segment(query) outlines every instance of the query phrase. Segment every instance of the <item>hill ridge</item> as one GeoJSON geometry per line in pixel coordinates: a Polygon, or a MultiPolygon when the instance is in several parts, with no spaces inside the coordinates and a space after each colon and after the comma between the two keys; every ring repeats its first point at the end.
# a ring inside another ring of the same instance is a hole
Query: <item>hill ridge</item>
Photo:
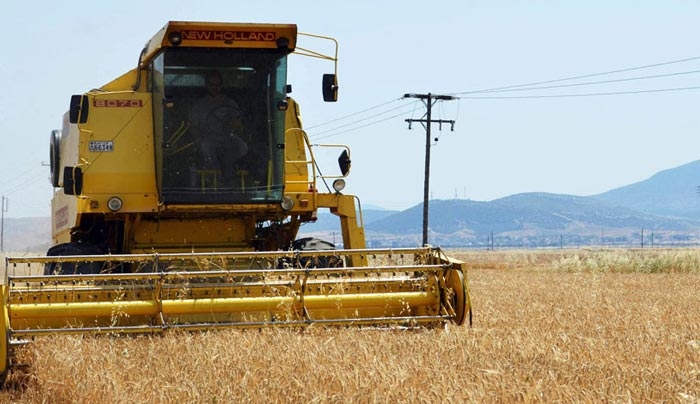
{"type": "MultiPolygon", "coordinates": [[[[698,241],[697,231],[700,227],[700,198],[695,192],[696,182],[700,182],[700,159],[677,167],[661,171],[647,179],[600,194],[584,196],[543,192],[528,192],[511,195],[489,201],[478,201],[466,199],[436,199],[429,202],[429,228],[431,243],[445,246],[460,245],[478,245],[500,239],[504,245],[543,245],[562,244],[565,237],[580,244],[640,244],[645,228],[648,236],[657,238],[653,242],[675,245],[698,241]]],[[[387,244],[396,245],[415,243],[422,231],[422,203],[405,210],[392,213],[376,220],[364,222],[368,238],[378,246],[387,244]]]]}

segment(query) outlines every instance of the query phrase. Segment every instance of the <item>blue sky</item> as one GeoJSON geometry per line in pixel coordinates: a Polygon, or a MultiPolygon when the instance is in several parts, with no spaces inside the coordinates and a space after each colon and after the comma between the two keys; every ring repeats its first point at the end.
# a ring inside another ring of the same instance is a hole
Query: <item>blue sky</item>
{"type": "MultiPolygon", "coordinates": [[[[425,110],[421,103],[399,99],[406,93],[458,94],[462,98],[434,106],[433,118],[456,120],[455,131],[432,129],[439,141],[431,149],[431,196],[436,199],[461,198],[488,200],[527,191],[590,195],[646,179],[657,172],[699,159],[700,89],[651,92],[642,91],[700,86],[700,49],[700,1],[376,1],[330,2],[130,1],[113,2],[77,1],[60,3],[15,2],[4,6],[0,36],[3,40],[0,74],[4,93],[0,100],[0,126],[4,145],[0,157],[0,193],[10,199],[6,217],[50,216],[51,187],[48,178],[49,131],[58,128],[71,96],[102,85],[132,68],[144,43],[169,20],[296,23],[300,31],[331,36],[340,41],[339,66],[340,102],[323,104],[320,92],[321,74],[333,71],[330,64],[299,56],[290,59],[290,80],[313,142],[350,145],[353,164],[346,191],[358,195],[364,204],[400,210],[422,202],[425,134],[418,124],[409,131],[405,119],[419,119],[425,110]],[[513,92],[475,93],[471,91],[542,82],[581,76],[589,77],[532,87],[609,81],[605,83],[513,92]],[[633,92],[633,94],[582,96],[588,94],[633,92]],[[592,76],[620,69],[621,73],[592,76]],[[654,68],[631,69],[659,64],[654,68]],[[484,99],[488,97],[528,97],[484,99]]],[[[324,48],[322,43],[308,42],[301,45],[324,48]]]]}

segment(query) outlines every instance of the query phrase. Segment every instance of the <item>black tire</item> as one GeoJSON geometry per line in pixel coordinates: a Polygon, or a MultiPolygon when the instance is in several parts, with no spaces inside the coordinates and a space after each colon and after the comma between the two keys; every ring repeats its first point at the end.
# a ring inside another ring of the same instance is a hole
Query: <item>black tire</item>
{"type": "MultiPolygon", "coordinates": [[[[97,274],[101,272],[104,262],[98,261],[86,261],[82,262],[46,263],[44,269],[44,275],[82,274],[97,274]]],[[[103,255],[104,253],[97,247],[93,245],[84,243],[71,242],[56,245],[48,249],[47,256],[68,256],[91,255],[103,255]]]]}

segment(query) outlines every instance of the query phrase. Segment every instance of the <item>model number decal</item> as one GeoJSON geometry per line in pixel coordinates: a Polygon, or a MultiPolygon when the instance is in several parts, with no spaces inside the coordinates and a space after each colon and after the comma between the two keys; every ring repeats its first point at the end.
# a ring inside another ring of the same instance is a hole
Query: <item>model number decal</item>
{"type": "Polygon", "coordinates": [[[136,99],[93,99],[93,107],[120,107],[124,108],[137,107],[142,107],[143,105],[142,100],[136,99]]]}
{"type": "Polygon", "coordinates": [[[90,141],[89,144],[89,151],[92,152],[110,152],[114,151],[114,148],[113,141],[90,141]]]}

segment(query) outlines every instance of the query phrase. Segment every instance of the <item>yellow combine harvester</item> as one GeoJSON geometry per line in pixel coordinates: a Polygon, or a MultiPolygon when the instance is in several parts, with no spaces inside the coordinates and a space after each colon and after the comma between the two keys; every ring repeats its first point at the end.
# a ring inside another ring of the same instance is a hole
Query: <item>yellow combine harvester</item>
{"type": "MultiPolygon", "coordinates": [[[[337,61],[337,44],[332,56],[297,47],[296,25],[180,22],[169,22],[142,48],[136,68],[100,88],[72,97],[61,129],[50,133],[51,181],[55,189],[52,205],[53,246],[44,257],[7,258],[2,323],[7,338],[0,338],[0,374],[12,367],[12,347],[32,336],[57,333],[153,333],[172,328],[203,330],[232,327],[304,326],[311,325],[432,326],[452,322],[461,325],[471,314],[465,266],[432,247],[400,249],[366,249],[358,198],[341,193],[350,168],[350,149],[342,145],[312,145],[302,127],[299,110],[286,80],[288,56],[293,53],[337,61]],[[316,220],[318,210],[325,208],[339,218],[343,248],[317,239],[296,239],[300,225],[316,220]],[[321,147],[338,147],[339,174],[321,176],[313,151],[321,147]]],[[[323,75],[323,95],[326,102],[338,99],[336,73],[323,75]]]]}

